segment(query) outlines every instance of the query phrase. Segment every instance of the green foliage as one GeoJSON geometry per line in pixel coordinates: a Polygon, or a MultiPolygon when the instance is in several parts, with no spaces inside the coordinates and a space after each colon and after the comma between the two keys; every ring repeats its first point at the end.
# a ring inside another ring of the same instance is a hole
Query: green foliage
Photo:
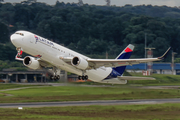
{"type": "Polygon", "coordinates": [[[4,24],[0,22],[0,29],[1,27],[0,32],[0,43],[5,43],[9,42],[9,32],[8,27],[4,24]]]}
{"type": "MultiPolygon", "coordinates": [[[[111,55],[116,56],[130,43],[136,46],[133,57],[144,57],[144,46],[145,32],[147,35],[147,47],[155,47],[154,56],[160,56],[170,45],[173,49],[173,51],[179,53],[180,51],[179,45],[180,43],[180,20],[175,18],[180,18],[180,10],[177,8],[172,8],[165,6],[156,6],[146,5],[138,6],[126,5],[122,7],[112,7],[88,5],[80,6],[74,3],[73,4],[60,2],[56,2],[55,6],[46,5],[46,4],[37,2],[27,6],[27,3],[22,4],[18,3],[14,5],[10,4],[11,3],[0,4],[0,43],[9,43],[9,38],[11,34],[18,30],[27,30],[64,45],[70,48],[83,54],[90,55],[102,55],[107,51],[111,55]]],[[[15,49],[11,44],[6,45],[0,44],[0,60],[8,60],[12,61],[16,53],[15,49]]]]}
{"type": "Polygon", "coordinates": [[[0,60],[0,71],[7,68],[12,68],[13,67],[18,71],[22,70],[26,70],[28,68],[25,68],[23,64],[21,62],[15,61],[14,62],[10,61],[4,61],[0,60]]]}
{"type": "Polygon", "coordinates": [[[177,58],[173,61],[176,63],[180,63],[180,58],[177,58]]]}

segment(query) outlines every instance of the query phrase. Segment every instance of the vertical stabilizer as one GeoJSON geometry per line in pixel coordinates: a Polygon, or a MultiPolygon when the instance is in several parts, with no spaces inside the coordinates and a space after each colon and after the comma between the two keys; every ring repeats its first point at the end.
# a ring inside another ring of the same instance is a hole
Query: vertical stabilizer
{"type": "Polygon", "coordinates": [[[134,45],[130,44],[117,56],[116,60],[117,59],[129,59],[134,49],[134,45]]]}
{"type": "MultiPolygon", "coordinates": [[[[129,59],[134,49],[134,45],[130,44],[117,56],[116,60],[117,59],[129,59]]],[[[120,74],[121,76],[123,74],[126,68],[126,66],[120,66],[122,67],[117,67],[112,69],[114,70],[120,74]]]]}

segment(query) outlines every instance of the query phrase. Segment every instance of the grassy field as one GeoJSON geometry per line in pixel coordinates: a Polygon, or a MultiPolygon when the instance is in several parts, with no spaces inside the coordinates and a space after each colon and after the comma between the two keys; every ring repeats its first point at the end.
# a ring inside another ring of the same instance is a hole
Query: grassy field
{"type": "MultiPolygon", "coordinates": [[[[0,91],[0,103],[28,102],[37,102],[68,101],[91,100],[115,100],[138,99],[146,99],[169,98],[180,98],[180,89],[145,89],[136,86],[163,85],[180,85],[180,76],[168,75],[154,75],[150,77],[154,77],[158,80],[154,81],[129,81],[128,85],[104,86],[97,86],[85,87],[77,85],[73,86],[37,86],[29,85],[7,84],[0,84],[0,90],[6,89],[26,87],[31,87],[26,89],[6,91],[0,91]]],[[[4,108],[0,108],[0,119],[7,120],[11,119],[24,120],[30,119],[37,120],[47,119],[60,120],[58,119],[65,120],[100,120],[145,120],[149,119],[160,120],[180,120],[180,103],[175,103],[173,104],[137,105],[124,105],[102,106],[83,106],[61,107],[55,107],[33,108],[23,108],[23,110],[14,109],[10,108],[6,109],[4,108]]],[[[98,84],[96,83],[84,83],[87,84],[98,84]]],[[[136,74],[134,76],[142,76],[136,74]]]]}
{"type": "Polygon", "coordinates": [[[0,119],[7,120],[11,119],[24,120],[30,119],[37,120],[48,119],[59,120],[153,120],[179,120],[180,118],[180,104],[158,104],[156,105],[125,105],[105,106],[83,106],[63,107],[54,107],[34,108],[23,108],[23,110],[13,109],[7,108],[9,109],[0,109],[0,119]]]}
{"type": "MultiPolygon", "coordinates": [[[[0,90],[14,88],[26,87],[30,87],[30,88],[19,90],[4,91],[0,91],[0,103],[5,103],[26,102],[43,102],[64,101],[69,101],[90,100],[119,100],[140,99],[147,99],[168,98],[180,98],[180,88],[178,89],[149,89],[137,87],[138,86],[161,85],[180,85],[180,76],[176,75],[164,75],[152,74],[154,75],[150,77],[154,77],[158,80],[150,81],[131,81],[126,85],[104,86],[102,84],[92,83],[81,83],[84,84],[92,84],[99,85],[99,87],[97,86],[85,87],[75,84],[73,87],[73,85],[67,86],[36,86],[30,85],[8,84],[0,84],[0,90]]],[[[139,74],[133,74],[136,76],[142,76],[139,74]]]]}
{"type": "MultiPolygon", "coordinates": [[[[180,75],[173,75],[157,74],[153,74],[150,76],[146,76],[148,77],[152,77],[157,79],[155,80],[144,80],[132,81],[128,81],[128,84],[138,84],[147,85],[145,86],[154,85],[152,86],[157,85],[180,85],[180,75]]],[[[140,73],[130,73],[130,75],[134,76],[147,77],[145,76],[144,76],[140,73]]]]}
{"type": "Polygon", "coordinates": [[[168,98],[180,98],[180,89],[141,89],[136,87],[134,88],[129,86],[115,87],[92,87],[72,86],[46,86],[42,87],[35,87],[19,90],[4,91],[0,92],[1,93],[5,94],[2,96],[1,94],[0,99],[0,103],[6,103],[11,102],[9,103],[20,102],[43,102],[62,101],[69,101],[90,100],[118,100],[139,99],[147,99],[168,98]],[[6,94],[10,94],[12,96],[6,96],[6,94]]]}

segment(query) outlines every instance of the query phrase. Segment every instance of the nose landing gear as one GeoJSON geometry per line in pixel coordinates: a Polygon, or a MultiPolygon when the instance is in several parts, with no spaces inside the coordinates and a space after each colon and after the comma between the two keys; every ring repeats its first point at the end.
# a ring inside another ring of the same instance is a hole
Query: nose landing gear
{"type": "Polygon", "coordinates": [[[17,50],[17,53],[16,58],[21,58],[22,56],[23,51],[22,48],[18,47],[20,48],[15,49],[17,50]]]}

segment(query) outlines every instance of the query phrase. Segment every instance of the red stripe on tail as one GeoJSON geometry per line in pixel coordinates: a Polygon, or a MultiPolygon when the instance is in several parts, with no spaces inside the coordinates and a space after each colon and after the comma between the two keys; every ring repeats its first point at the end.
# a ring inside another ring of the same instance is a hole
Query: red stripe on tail
{"type": "Polygon", "coordinates": [[[129,48],[126,48],[125,52],[131,52],[133,51],[129,48]]]}

